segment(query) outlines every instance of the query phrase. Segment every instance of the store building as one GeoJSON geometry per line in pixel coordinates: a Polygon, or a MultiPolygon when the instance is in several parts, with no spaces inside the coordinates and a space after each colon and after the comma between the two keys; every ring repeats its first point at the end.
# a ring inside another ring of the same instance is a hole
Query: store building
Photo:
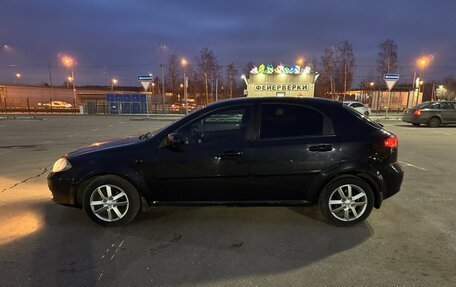
{"type": "Polygon", "coordinates": [[[298,66],[287,66],[279,65],[275,67],[271,65],[266,65],[262,64],[257,67],[253,67],[249,74],[248,79],[246,77],[245,79],[247,86],[246,93],[248,97],[276,96],[314,97],[315,83],[319,75],[317,72],[312,71],[309,66],[304,67],[298,66]]]}

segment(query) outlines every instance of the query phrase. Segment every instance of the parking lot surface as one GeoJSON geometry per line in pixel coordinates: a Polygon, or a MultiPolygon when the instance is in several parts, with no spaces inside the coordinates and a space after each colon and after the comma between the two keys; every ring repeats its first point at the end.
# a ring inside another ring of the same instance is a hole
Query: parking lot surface
{"type": "Polygon", "coordinates": [[[399,160],[406,171],[401,191],[383,203],[381,209],[374,210],[366,222],[350,228],[338,228],[324,223],[317,207],[173,207],[153,208],[141,214],[127,226],[115,228],[104,228],[93,223],[82,210],[60,206],[52,202],[46,182],[46,176],[55,160],[67,152],[80,146],[100,140],[129,135],[135,135],[160,128],[170,122],[154,120],[132,121],[126,117],[50,116],[40,119],[0,120],[0,281],[2,286],[278,286],[389,286],[393,285],[418,286],[455,286],[456,238],[455,210],[456,127],[419,128],[396,121],[384,122],[385,127],[399,136],[399,160]]]}

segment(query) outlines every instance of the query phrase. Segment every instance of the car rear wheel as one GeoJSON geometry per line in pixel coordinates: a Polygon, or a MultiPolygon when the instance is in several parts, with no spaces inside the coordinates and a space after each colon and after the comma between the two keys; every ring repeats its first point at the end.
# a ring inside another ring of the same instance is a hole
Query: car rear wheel
{"type": "Polygon", "coordinates": [[[351,226],[363,221],[368,217],[372,210],[374,202],[374,198],[373,193],[369,185],[362,179],[355,177],[346,177],[334,181],[327,185],[321,193],[319,200],[319,204],[322,214],[329,223],[339,226],[351,226]]]}
{"type": "Polygon", "coordinates": [[[113,175],[104,175],[93,178],[84,188],[84,208],[89,217],[96,223],[107,226],[116,226],[126,224],[132,220],[137,214],[140,208],[140,199],[139,194],[134,186],[128,181],[121,177],[113,175]]]}
{"type": "Polygon", "coordinates": [[[428,125],[431,127],[438,127],[441,123],[441,122],[440,118],[436,117],[433,117],[429,120],[428,125]]]}

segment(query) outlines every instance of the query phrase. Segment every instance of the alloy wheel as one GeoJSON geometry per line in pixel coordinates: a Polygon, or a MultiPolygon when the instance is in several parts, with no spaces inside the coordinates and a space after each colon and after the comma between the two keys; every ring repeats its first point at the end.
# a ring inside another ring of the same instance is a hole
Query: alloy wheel
{"type": "Polygon", "coordinates": [[[106,222],[112,222],[117,221],[121,219],[127,214],[129,207],[129,200],[127,195],[120,187],[109,184],[105,184],[107,185],[102,185],[93,190],[90,197],[90,207],[94,215],[95,215],[100,219],[106,222]]]}
{"type": "Polygon", "coordinates": [[[334,190],[331,194],[329,198],[329,208],[332,215],[336,218],[341,221],[353,221],[359,218],[363,215],[366,210],[368,201],[367,196],[364,190],[360,187],[356,185],[352,184],[347,184],[339,187],[334,190]]]}

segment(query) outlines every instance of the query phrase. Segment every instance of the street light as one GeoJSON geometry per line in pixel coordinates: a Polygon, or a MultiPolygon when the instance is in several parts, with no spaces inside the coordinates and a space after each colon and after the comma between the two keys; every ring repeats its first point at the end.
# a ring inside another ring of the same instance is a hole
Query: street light
{"type": "Polygon", "coordinates": [[[69,83],[72,83],[73,79],[71,76],[68,76],[67,78],[67,82],[66,83],[68,89],[69,87],[69,83]]]}
{"type": "Polygon", "coordinates": [[[300,57],[301,58],[298,58],[296,62],[297,64],[298,65],[302,66],[304,62],[304,58],[300,57]]]}
{"type": "Polygon", "coordinates": [[[16,73],[15,75],[14,84],[16,84],[16,79],[20,79],[22,76],[22,74],[20,73],[16,73]]]}
{"type": "Polygon", "coordinates": [[[75,86],[73,66],[74,66],[74,59],[71,57],[67,55],[63,55],[61,58],[61,61],[64,66],[69,69],[71,69],[71,78],[73,94],[73,106],[76,107],[76,91],[75,86]]]}
{"type": "Polygon", "coordinates": [[[112,78],[111,83],[111,91],[115,90],[114,89],[114,84],[115,86],[118,82],[119,81],[115,78],[112,78]]]}
{"type": "MultiPolygon", "coordinates": [[[[184,58],[182,58],[181,63],[181,64],[183,68],[183,84],[181,84],[181,87],[184,87],[184,91],[185,105],[185,113],[187,116],[188,112],[188,95],[187,91],[188,85],[188,80],[185,73],[186,69],[186,67],[188,64],[187,60],[184,58]]],[[[182,100],[180,97],[180,107],[182,107],[182,100]]]]}

